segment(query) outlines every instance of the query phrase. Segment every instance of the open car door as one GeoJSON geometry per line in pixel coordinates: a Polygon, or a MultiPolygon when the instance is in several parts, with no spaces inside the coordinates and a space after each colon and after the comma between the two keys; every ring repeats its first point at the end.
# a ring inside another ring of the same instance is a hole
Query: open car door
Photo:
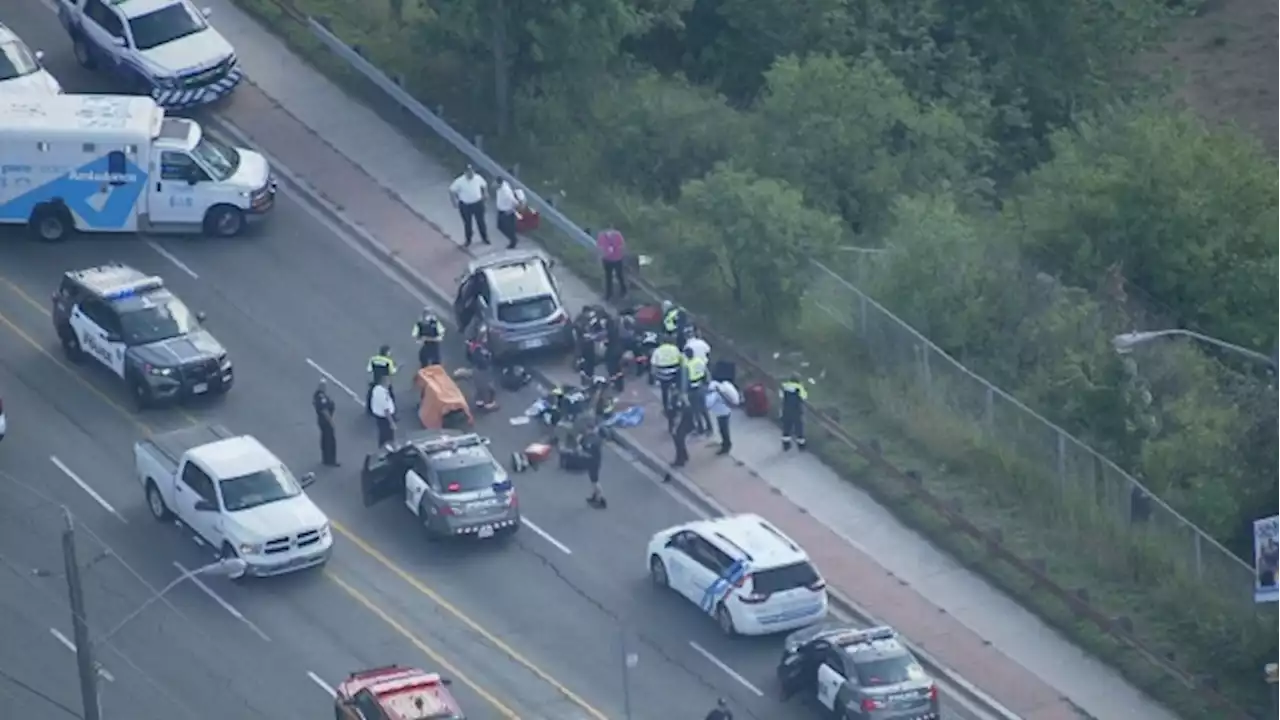
{"type": "Polygon", "coordinates": [[[470,325],[475,312],[475,299],[478,282],[474,273],[470,272],[461,280],[454,304],[455,318],[459,332],[464,333],[470,325]]]}
{"type": "Polygon", "coordinates": [[[372,455],[366,455],[361,469],[361,488],[362,500],[365,507],[370,507],[384,499],[403,494],[405,481],[405,466],[401,459],[400,451],[388,451],[384,450],[372,455]]]}

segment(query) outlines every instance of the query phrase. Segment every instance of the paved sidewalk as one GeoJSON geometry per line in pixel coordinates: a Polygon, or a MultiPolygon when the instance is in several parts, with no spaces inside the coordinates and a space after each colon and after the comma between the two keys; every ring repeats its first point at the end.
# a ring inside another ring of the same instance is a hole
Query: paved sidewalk
{"type": "MultiPolygon", "coordinates": [[[[1175,717],[926,542],[812,456],[781,452],[776,425],[739,416],[734,419],[735,449],[731,459],[713,457],[712,450],[695,446],[691,463],[678,478],[727,511],[752,511],[768,518],[806,547],[833,587],[869,615],[894,625],[943,665],[954,669],[1014,714],[1027,720],[1067,720],[1081,716],[1072,703],[1098,719],[1162,720],[1175,717]]],[[[450,237],[461,234],[459,218],[447,201],[446,186],[458,169],[446,169],[421,153],[372,112],[354,102],[227,1],[214,0],[217,26],[234,44],[254,83],[241,88],[221,115],[371,235],[393,256],[449,295],[470,256],[450,237]]],[[[630,433],[629,443],[656,465],[671,455],[671,443],[661,423],[652,421],[630,433]]],[[[600,300],[576,277],[559,277],[572,306],[600,300]]],[[[645,404],[649,418],[660,416],[652,391],[632,382],[627,400],[645,404]]],[[[568,364],[547,370],[554,380],[572,380],[568,364]]]]}

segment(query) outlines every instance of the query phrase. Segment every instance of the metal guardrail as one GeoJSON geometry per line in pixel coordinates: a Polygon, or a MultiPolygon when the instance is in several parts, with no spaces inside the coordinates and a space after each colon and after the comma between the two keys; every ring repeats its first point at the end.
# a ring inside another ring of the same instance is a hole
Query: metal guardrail
{"type": "MultiPolygon", "coordinates": [[[[1073,591],[1056,585],[1037,568],[1002,547],[999,538],[989,536],[928,491],[915,473],[903,472],[881,456],[875,444],[867,445],[848,435],[837,420],[811,405],[810,412],[832,438],[843,443],[889,476],[899,480],[904,490],[930,506],[957,530],[985,543],[994,558],[1006,563],[1052,591],[1080,617],[1144,655],[1188,687],[1197,687],[1196,682],[1148,648],[1112,618],[1106,617],[1073,591]]],[[[346,44],[318,20],[287,6],[288,0],[281,0],[289,14],[308,28],[317,40],[455,148],[479,169],[491,174],[509,177],[513,185],[523,190],[528,200],[549,224],[583,249],[595,253],[595,241],[553,204],[540,196],[406,91],[358,52],[346,44]]],[[[879,313],[900,325],[915,347],[911,356],[927,377],[935,366],[949,366],[989,386],[993,401],[997,398],[1034,415],[1009,395],[978,377],[948,356],[922,335],[895,317],[872,299],[825,268],[820,268],[855,294],[855,304],[840,304],[844,309],[855,307],[864,332],[868,327],[867,320],[874,313],[879,313]],[[921,348],[940,357],[942,363],[922,359],[921,348]]],[[[717,347],[730,350],[750,373],[776,386],[777,379],[739,350],[733,340],[711,333],[717,347]]],[[[1248,717],[1242,710],[1229,701],[1201,686],[1201,692],[1214,700],[1224,713],[1223,717],[1248,717]]],[[[1225,549],[1205,535],[1206,545],[1195,544],[1198,554],[1206,547],[1226,553],[1225,549]]],[[[1089,449],[1053,425],[1061,437],[1059,445],[1073,444],[1089,449]]],[[[642,279],[637,285],[656,299],[660,295],[642,279]]],[[[838,314],[837,308],[829,308],[826,312],[838,314]]]]}

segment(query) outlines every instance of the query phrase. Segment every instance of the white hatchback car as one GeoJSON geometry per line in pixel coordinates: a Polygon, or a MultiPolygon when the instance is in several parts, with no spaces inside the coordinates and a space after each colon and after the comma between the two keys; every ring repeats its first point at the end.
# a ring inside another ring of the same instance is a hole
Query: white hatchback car
{"type": "Polygon", "coordinates": [[[654,535],[649,544],[646,557],[650,576],[655,586],[672,589],[715,618],[722,631],[727,634],[758,635],[794,630],[823,620],[829,611],[825,582],[798,545],[769,522],[752,513],[734,516],[696,521],[666,529],[654,535]]]}
{"type": "Polygon", "coordinates": [[[14,33],[4,24],[0,22],[0,94],[21,93],[56,95],[62,92],[60,84],[41,64],[42,55],[38,52],[34,52],[14,33]]]}

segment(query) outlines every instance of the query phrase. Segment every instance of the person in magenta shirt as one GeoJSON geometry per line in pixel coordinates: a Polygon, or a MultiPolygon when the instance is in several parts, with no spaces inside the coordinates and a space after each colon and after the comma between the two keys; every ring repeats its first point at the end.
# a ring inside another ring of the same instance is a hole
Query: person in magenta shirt
{"type": "MultiPolygon", "coordinates": [[[[624,262],[626,254],[625,239],[620,231],[610,228],[601,231],[596,237],[596,243],[601,259],[604,272],[605,288],[605,300],[611,300],[615,278],[617,283],[620,297],[625,297],[627,293],[624,268],[624,262]]],[[[586,233],[591,234],[589,228],[586,233]]]]}

